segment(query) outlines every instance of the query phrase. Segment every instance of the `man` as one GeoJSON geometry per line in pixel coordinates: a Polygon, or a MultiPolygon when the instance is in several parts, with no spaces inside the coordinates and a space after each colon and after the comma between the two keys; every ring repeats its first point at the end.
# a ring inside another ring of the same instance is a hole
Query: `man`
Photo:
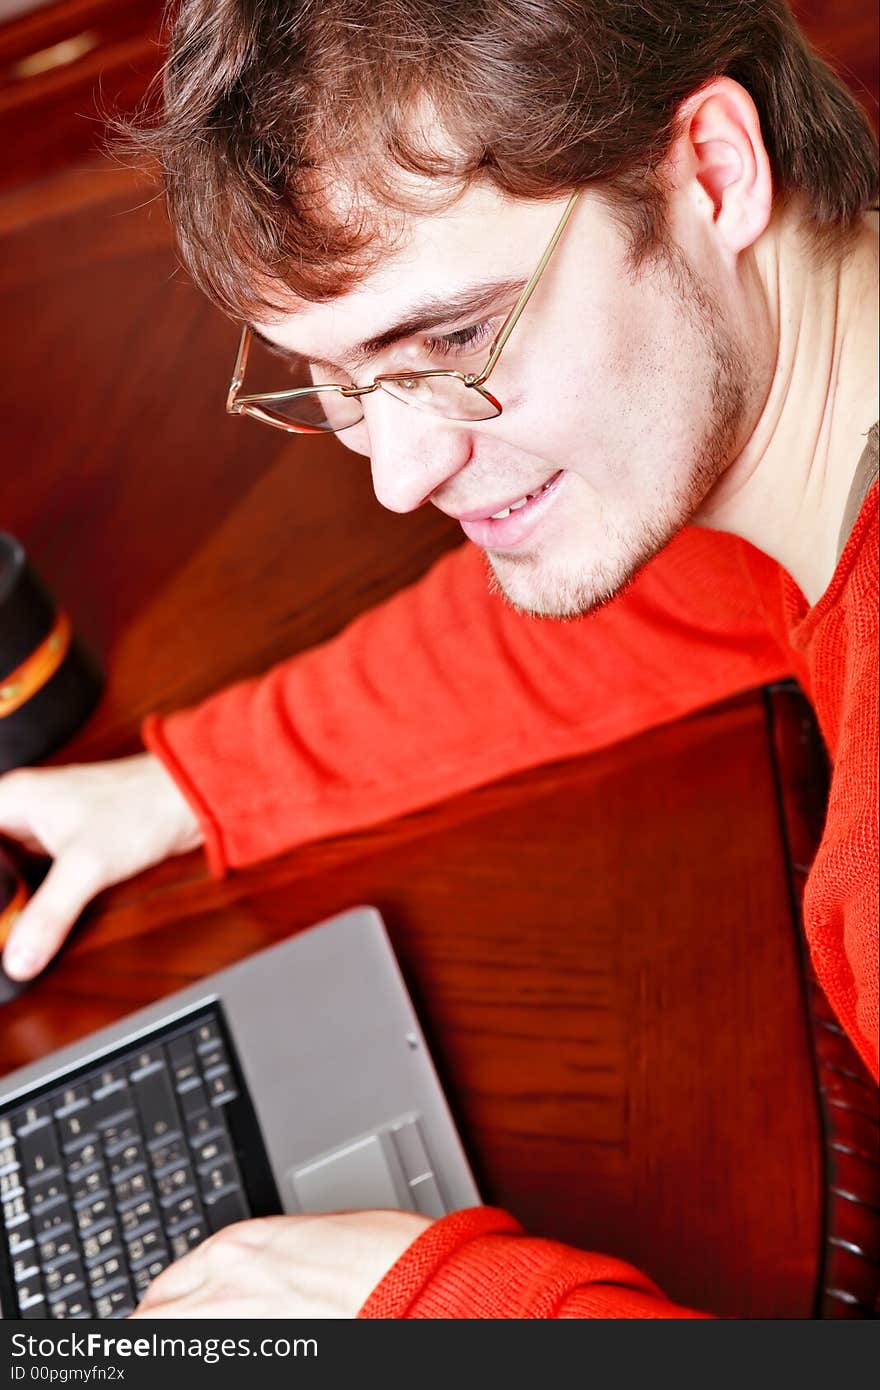
{"type": "MultiPolygon", "coordinates": [[[[473,543],[329,645],[191,710],[145,726],[149,754],[106,766],[11,774],[0,783],[0,828],[55,857],[45,884],[21,917],[4,961],[13,976],[37,972],[95,891],[168,855],[204,844],[217,872],[432,801],[528,764],[593,748],[757,683],[794,672],[812,695],[835,765],[825,837],[810,879],[804,915],[815,967],[842,1024],[876,1075],[877,230],[875,144],[853,100],[805,46],[783,0],[711,4],[490,0],[291,3],[184,2],[166,77],[164,119],[154,135],[184,253],[199,283],[287,359],[283,379],[248,382],[245,336],[228,404],[280,428],[339,429],[342,442],[369,457],[378,500],[401,512],[429,502],[457,518],[473,543]],[[118,807],[139,805],[137,843],[118,807]]],[[[505,1214],[487,1208],[431,1222],[399,1212],[247,1222],[212,1240],[156,1280],[137,1315],[683,1316],[646,1278],[619,1261],[527,1237],[505,1214]]]]}

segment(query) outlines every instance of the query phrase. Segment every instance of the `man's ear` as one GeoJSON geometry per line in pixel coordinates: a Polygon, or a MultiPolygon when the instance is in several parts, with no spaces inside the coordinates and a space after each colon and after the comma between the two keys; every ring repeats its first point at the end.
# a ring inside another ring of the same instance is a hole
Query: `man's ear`
{"type": "Polygon", "coordinates": [[[773,191],[770,161],[762,137],[757,109],[747,90],[730,78],[714,78],[682,103],[676,115],[676,132],[665,163],[673,186],[680,195],[690,193],[728,255],[733,257],[754,243],[767,227],[771,216],[773,191]]]}

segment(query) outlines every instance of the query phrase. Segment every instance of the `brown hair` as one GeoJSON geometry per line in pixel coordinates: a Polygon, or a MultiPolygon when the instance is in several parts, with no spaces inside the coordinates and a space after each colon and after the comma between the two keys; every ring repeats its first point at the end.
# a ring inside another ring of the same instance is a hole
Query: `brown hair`
{"type": "Polygon", "coordinates": [[[653,0],[650,5],[620,0],[215,0],[182,0],[171,13],[170,51],[163,75],[162,112],[137,132],[138,145],[161,161],[169,207],[185,259],[198,284],[229,313],[245,319],[274,304],[269,284],[311,301],[332,297],[351,287],[389,244],[399,212],[424,204],[425,191],[449,201],[477,178],[519,197],[542,198],[594,183],[629,227],[636,257],[656,240],[662,228],[662,191],[656,174],[672,138],[679,103],[714,76],[727,75],[744,85],[757,105],[778,196],[801,195],[812,232],[843,237],[877,194],[876,143],[865,115],[843,84],[807,44],[784,0],[653,0]],[[427,185],[405,175],[428,176],[427,185]]]}

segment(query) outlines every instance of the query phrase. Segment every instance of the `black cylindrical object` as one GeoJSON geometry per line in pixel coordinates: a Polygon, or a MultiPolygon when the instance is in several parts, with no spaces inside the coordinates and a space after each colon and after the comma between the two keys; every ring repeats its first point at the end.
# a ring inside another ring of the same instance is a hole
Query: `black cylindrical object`
{"type": "Polygon", "coordinates": [[[68,616],[58,607],[27,560],[23,547],[13,536],[0,531],[0,773],[35,763],[64,743],[93,711],[102,691],[102,678],[97,664],[70,629],[68,616]]]}

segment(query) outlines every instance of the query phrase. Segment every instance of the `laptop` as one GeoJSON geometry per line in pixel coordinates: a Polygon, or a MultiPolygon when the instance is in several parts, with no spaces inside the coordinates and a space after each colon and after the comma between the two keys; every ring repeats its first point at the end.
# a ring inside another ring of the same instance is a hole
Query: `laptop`
{"type": "Polygon", "coordinates": [[[434,1218],[481,1200],[379,913],[363,906],[322,923],[0,1079],[0,1316],[7,1318],[122,1318],[134,1309],[154,1277],[208,1236],[234,1221],[270,1214],[384,1208],[412,1210],[434,1218]]]}

